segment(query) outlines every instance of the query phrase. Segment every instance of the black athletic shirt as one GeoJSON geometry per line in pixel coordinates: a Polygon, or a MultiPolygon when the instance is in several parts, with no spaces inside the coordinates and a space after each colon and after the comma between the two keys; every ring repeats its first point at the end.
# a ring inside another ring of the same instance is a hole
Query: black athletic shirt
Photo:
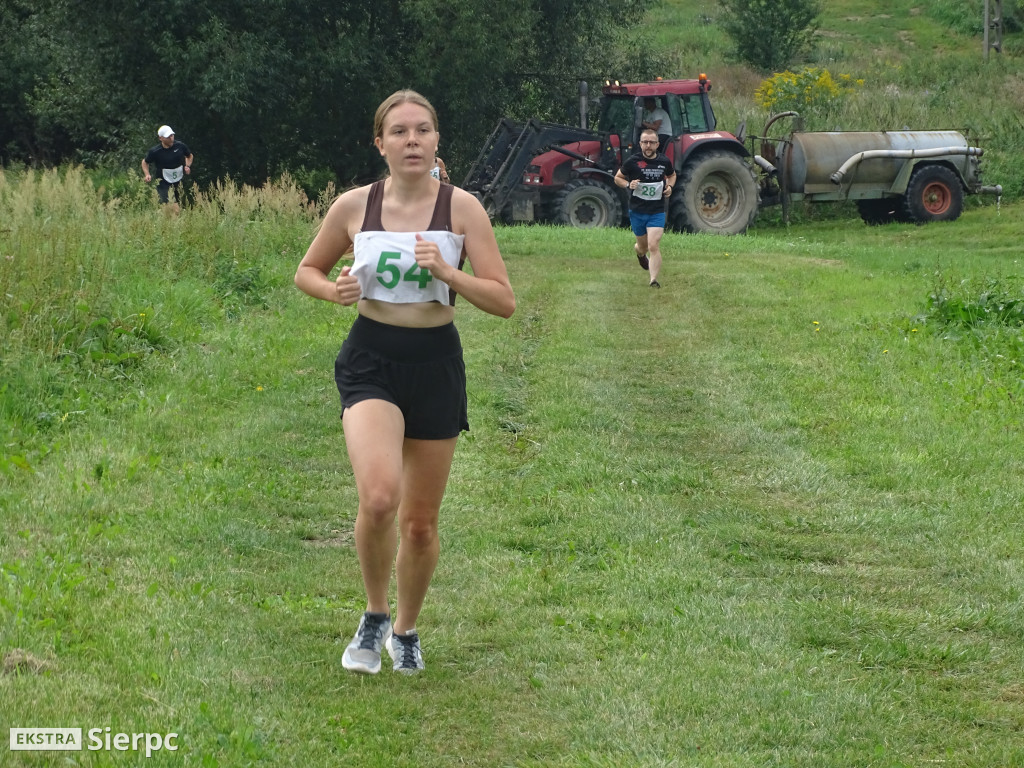
{"type": "Polygon", "coordinates": [[[159,144],[153,147],[147,152],[145,160],[148,165],[155,166],[156,171],[153,175],[160,176],[159,172],[165,169],[175,169],[183,166],[185,159],[192,154],[186,144],[176,140],[168,149],[159,144]]]}
{"type": "MultiPolygon", "coordinates": [[[[664,182],[666,178],[674,174],[672,163],[665,155],[659,153],[652,159],[648,159],[643,156],[642,152],[638,152],[627,159],[621,167],[622,175],[629,181],[638,180],[642,183],[651,183],[664,182]]],[[[631,193],[629,199],[630,210],[640,213],[659,213],[665,210],[665,197],[655,200],[644,200],[631,193]]]]}

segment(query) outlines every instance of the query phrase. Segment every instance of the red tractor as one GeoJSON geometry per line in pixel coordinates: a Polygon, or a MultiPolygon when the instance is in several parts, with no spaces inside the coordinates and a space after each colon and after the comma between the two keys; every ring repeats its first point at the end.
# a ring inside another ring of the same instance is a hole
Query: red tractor
{"type": "MultiPolygon", "coordinates": [[[[663,80],[632,85],[609,81],[603,86],[596,131],[532,120],[522,124],[503,118],[485,144],[461,186],[477,195],[494,218],[504,222],[553,222],[583,228],[623,225],[627,220],[627,195],[611,181],[624,160],[637,151],[645,100],[651,99],[671,117],[672,135],[662,151],[673,161],[678,180],[669,204],[668,227],[677,231],[734,234],[743,233],[753,222],[759,206],[758,181],[742,139],[718,129],[708,94],[712,86],[703,74],[699,79],[663,80]]],[[[581,84],[581,103],[586,103],[585,84],[581,84]]],[[[584,110],[580,123],[588,124],[584,110]]]]}

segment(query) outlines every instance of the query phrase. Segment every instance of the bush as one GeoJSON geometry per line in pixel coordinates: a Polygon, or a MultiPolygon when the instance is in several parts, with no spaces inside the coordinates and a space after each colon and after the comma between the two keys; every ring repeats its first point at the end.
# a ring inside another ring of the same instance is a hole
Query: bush
{"type": "Polygon", "coordinates": [[[946,276],[938,274],[936,284],[928,298],[927,309],[924,319],[934,324],[944,333],[950,329],[987,327],[1024,328],[1024,300],[1020,291],[1008,288],[1001,279],[987,278],[980,281],[965,281],[955,284],[946,276]]]}
{"type": "Polygon", "coordinates": [[[778,71],[805,57],[813,48],[813,40],[820,8],[819,0],[721,0],[723,28],[736,45],[734,55],[742,62],[764,72],[778,71]]]}
{"type": "Polygon", "coordinates": [[[836,80],[827,69],[810,68],[797,73],[787,70],[763,81],[754,94],[755,102],[770,113],[792,110],[805,114],[810,113],[826,118],[836,113],[842,106],[847,96],[855,92],[864,85],[864,79],[856,79],[848,74],[841,74],[836,80]]]}

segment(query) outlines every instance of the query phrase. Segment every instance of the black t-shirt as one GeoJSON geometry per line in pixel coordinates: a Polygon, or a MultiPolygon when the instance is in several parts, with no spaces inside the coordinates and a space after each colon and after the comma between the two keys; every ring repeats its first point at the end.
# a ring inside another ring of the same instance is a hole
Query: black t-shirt
{"type": "Polygon", "coordinates": [[[673,163],[664,155],[659,153],[652,159],[646,159],[641,152],[633,155],[626,160],[621,167],[622,174],[628,181],[639,180],[642,185],[649,185],[634,191],[630,191],[629,204],[630,209],[639,213],[658,213],[665,210],[664,186],[666,177],[674,175],[673,163]],[[638,196],[638,191],[642,194],[646,191],[653,196],[647,197],[638,196]],[[661,184],[660,190],[654,185],[661,184]]]}
{"type": "Polygon", "coordinates": [[[145,156],[146,163],[154,168],[153,175],[160,176],[163,170],[181,168],[184,164],[185,158],[192,154],[188,147],[183,142],[175,140],[170,147],[166,148],[161,144],[152,147],[145,156]]]}

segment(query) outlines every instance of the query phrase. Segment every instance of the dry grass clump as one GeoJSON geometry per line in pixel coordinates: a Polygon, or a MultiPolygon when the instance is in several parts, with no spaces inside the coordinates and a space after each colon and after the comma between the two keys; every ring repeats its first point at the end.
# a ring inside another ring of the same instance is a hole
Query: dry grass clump
{"type": "Polygon", "coordinates": [[[51,664],[29,652],[19,648],[15,648],[5,653],[0,664],[0,674],[4,675],[33,674],[39,674],[51,668],[51,664]]]}

